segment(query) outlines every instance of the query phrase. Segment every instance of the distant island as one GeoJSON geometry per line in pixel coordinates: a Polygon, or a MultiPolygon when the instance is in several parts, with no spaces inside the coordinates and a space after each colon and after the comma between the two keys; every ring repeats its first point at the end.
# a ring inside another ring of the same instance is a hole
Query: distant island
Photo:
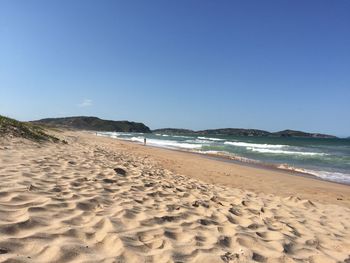
{"type": "Polygon", "coordinates": [[[151,129],[142,123],[126,121],[122,121],[104,120],[96,117],[78,116],[75,117],[51,118],[47,118],[34,121],[31,123],[42,124],[52,126],[69,128],[78,129],[98,131],[124,132],[133,132],[150,133],[151,129]]]}
{"type": "Polygon", "coordinates": [[[277,132],[270,132],[262,130],[254,129],[227,128],[221,129],[212,129],[196,131],[187,129],[163,128],[165,129],[158,129],[151,131],[154,133],[177,134],[183,134],[206,135],[219,135],[242,136],[275,137],[293,137],[316,138],[337,138],[336,136],[324,134],[316,133],[309,133],[300,131],[290,130],[285,130],[277,132]]]}

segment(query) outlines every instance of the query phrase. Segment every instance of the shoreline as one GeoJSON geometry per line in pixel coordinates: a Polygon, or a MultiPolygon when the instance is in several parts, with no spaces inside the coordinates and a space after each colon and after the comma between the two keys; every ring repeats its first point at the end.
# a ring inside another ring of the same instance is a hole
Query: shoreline
{"type": "MultiPolygon", "coordinates": [[[[146,145],[147,147],[151,147],[159,149],[163,149],[167,150],[180,152],[185,153],[195,154],[211,159],[218,161],[227,162],[259,169],[262,169],[284,173],[291,175],[304,177],[322,181],[327,182],[343,185],[350,186],[350,182],[343,182],[332,180],[326,179],[315,175],[311,173],[300,171],[305,169],[303,168],[291,166],[287,164],[275,164],[247,158],[236,155],[225,154],[205,153],[198,151],[193,150],[179,149],[167,147],[161,147],[153,145],[146,145]],[[288,168],[282,168],[278,166],[285,166],[288,168]]],[[[136,141],[124,140],[119,138],[115,138],[103,135],[96,135],[99,136],[104,137],[112,139],[139,145],[144,146],[142,143],[136,141]]],[[[87,131],[86,132],[95,134],[95,132],[87,131]]]]}
{"type": "Polygon", "coordinates": [[[273,168],[258,166],[237,161],[213,157],[203,154],[193,152],[162,148],[153,146],[140,144],[124,140],[102,136],[98,136],[86,130],[84,133],[95,138],[99,141],[104,141],[110,144],[114,142],[132,153],[150,156],[158,161],[163,168],[171,170],[172,172],[180,174],[209,183],[217,184],[251,191],[258,193],[272,194],[285,197],[295,196],[314,201],[319,201],[326,204],[335,204],[350,207],[350,189],[349,185],[331,181],[324,180],[315,176],[282,169],[273,168]]]}
{"type": "Polygon", "coordinates": [[[303,172],[293,169],[304,169],[302,168],[287,166],[293,168],[291,169],[277,167],[279,166],[275,164],[256,161],[257,162],[248,162],[242,161],[238,159],[232,159],[228,156],[226,159],[225,156],[216,156],[215,153],[212,157],[210,154],[206,154],[198,153],[199,154],[218,161],[229,162],[239,165],[241,165],[259,169],[266,169],[264,170],[279,172],[295,176],[297,176],[319,180],[325,182],[335,183],[336,184],[350,186],[350,183],[346,183],[337,181],[328,180],[312,174],[311,173],[303,172]]]}

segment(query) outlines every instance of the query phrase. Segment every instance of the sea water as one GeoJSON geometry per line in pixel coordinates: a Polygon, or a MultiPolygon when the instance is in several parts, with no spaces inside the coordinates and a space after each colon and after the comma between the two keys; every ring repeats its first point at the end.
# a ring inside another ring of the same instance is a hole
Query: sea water
{"type": "Polygon", "coordinates": [[[155,133],[150,134],[136,133],[102,132],[98,132],[98,135],[103,136],[141,143],[143,143],[143,139],[147,137],[147,144],[153,146],[172,149],[183,150],[213,155],[230,157],[237,160],[267,164],[272,165],[278,168],[292,170],[310,174],[323,179],[341,183],[350,184],[350,139],[326,138],[302,138],[280,137],[245,137],[223,136],[187,135],[174,135],[155,133]]]}

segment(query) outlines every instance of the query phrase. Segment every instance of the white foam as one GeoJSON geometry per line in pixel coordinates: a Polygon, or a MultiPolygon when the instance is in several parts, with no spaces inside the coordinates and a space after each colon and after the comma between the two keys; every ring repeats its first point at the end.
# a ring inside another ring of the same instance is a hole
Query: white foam
{"type": "Polygon", "coordinates": [[[341,173],[339,172],[319,171],[308,169],[298,168],[290,166],[286,164],[282,164],[278,166],[278,168],[298,172],[310,174],[321,178],[327,180],[328,180],[345,183],[350,183],[350,174],[341,173]]]}
{"type": "Polygon", "coordinates": [[[350,174],[346,174],[337,172],[317,171],[312,171],[308,170],[308,174],[309,173],[324,179],[333,181],[347,183],[349,184],[350,182],[350,174]]]}
{"type": "Polygon", "coordinates": [[[116,132],[97,132],[96,135],[98,136],[109,137],[114,138],[118,138],[118,136],[116,132]]]}
{"type": "Polygon", "coordinates": [[[196,138],[204,140],[219,141],[223,141],[224,139],[215,138],[207,137],[198,137],[196,138]]]}
{"type": "MultiPolygon", "coordinates": [[[[115,133],[118,135],[127,136],[134,136],[135,134],[135,133],[130,133],[120,132],[115,133]]],[[[140,134],[141,133],[137,133],[136,134],[140,134]]]]}
{"type": "Polygon", "coordinates": [[[121,139],[134,141],[136,142],[140,142],[143,143],[144,141],[144,137],[133,137],[129,138],[123,138],[121,139]]]}
{"type": "Polygon", "coordinates": [[[194,149],[199,149],[203,146],[199,145],[201,144],[185,143],[174,141],[166,140],[148,139],[147,140],[147,144],[162,147],[167,148],[171,148],[194,149]]]}
{"type": "Polygon", "coordinates": [[[183,138],[193,138],[190,136],[176,135],[172,135],[172,137],[183,138]]]}
{"type": "Polygon", "coordinates": [[[134,133],[118,132],[97,132],[97,136],[105,136],[115,138],[119,138],[119,136],[133,136],[136,134],[134,133]]]}
{"type": "Polygon", "coordinates": [[[227,141],[223,144],[234,145],[232,146],[247,147],[262,148],[267,149],[265,148],[278,149],[285,147],[288,147],[288,145],[282,145],[264,144],[247,143],[245,142],[235,142],[227,141]]]}
{"type": "Polygon", "coordinates": [[[212,143],[212,141],[200,139],[196,139],[194,140],[188,139],[190,140],[186,140],[186,142],[193,143],[195,143],[208,144],[212,143]]]}
{"type": "Polygon", "coordinates": [[[247,149],[255,152],[266,153],[278,154],[295,155],[313,156],[318,156],[327,155],[323,153],[309,152],[305,152],[291,151],[279,150],[267,149],[251,147],[247,147],[247,149]]]}
{"type": "Polygon", "coordinates": [[[158,136],[169,137],[169,135],[165,134],[161,134],[157,133],[154,135],[158,136]]]}
{"type": "Polygon", "coordinates": [[[203,150],[198,152],[200,152],[200,153],[205,154],[209,154],[224,155],[231,155],[231,154],[225,151],[221,151],[209,150],[203,150]]]}
{"type": "MultiPolygon", "coordinates": [[[[148,139],[147,137],[147,145],[151,145],[165,148],[180,149],[199,149],[203,146],[201,144],[187,143],[185,143],[174,141],[159,139],[148,139]]],[[[123,138],[119,137],[115,137],[116,138],[124,140],[142,143],[144,143],[144,138],[146,137],[140,136],[135,136],[133,137],[123,138]]],[[[105,132],[102,136],[114,137],[110,133],[108,136],[105,132]]]]}

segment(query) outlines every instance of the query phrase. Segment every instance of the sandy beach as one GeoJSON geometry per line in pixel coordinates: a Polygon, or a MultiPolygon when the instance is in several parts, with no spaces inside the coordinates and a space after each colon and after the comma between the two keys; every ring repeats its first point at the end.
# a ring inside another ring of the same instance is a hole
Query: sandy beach
{"type": "Polygon", "coordinates": [[[96,136],[92,133],[65,131],[56,135],[69,144],[44,143],[40,144],[18,139],[2,139],[0,143],[0,262],[252,262],[350,262],[350,186],[294,175],[290,173],[257,168],[218,160],[195,154],[162,149],[96,136]]]}

